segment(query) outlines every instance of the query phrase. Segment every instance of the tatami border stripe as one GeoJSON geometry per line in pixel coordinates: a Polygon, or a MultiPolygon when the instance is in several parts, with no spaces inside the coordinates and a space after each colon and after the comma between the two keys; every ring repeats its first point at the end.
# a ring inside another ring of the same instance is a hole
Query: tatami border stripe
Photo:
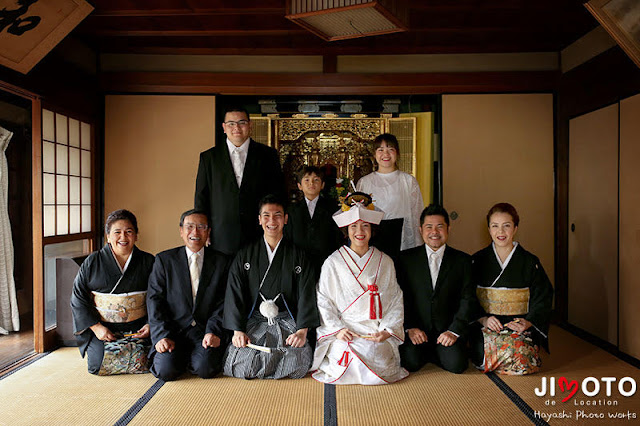
{"type": "Polygon", "coordinates": [[[123,426],[128,424],[135,416],[150,400],[156,393],[165,383],[165,381],[158,379],[145,393],[142,397],[137,400],[134,404],[113,426],[123,426]]]}
{"type": "Polygon", "coordinates": [[[500,378],[494,372],[490,372],[485,374],[489,379],[493,381],[502,392],[536,425],[549,426],[549,423],[544,420],[540,417],[535,416],[534,411],[525,401],[521,399],[519,395],[512,389],[500,378]]]}
{"type": "Polygon", "coordinates": [[[0,377],[0,380],[5,379],[5,378],[10,376],[20,370],[30,365],[48,355],[52,353],[53,352],[47,352],[40,354],[36,355],[31,359],[23,364],[4,374],[0,377]]]}
{"type": "Polygon", "coordinates": [[[336,393],[336,389],[335,385],[331,384],[324,384],[324,426],[337,426],[337,412],[336,393]]]}

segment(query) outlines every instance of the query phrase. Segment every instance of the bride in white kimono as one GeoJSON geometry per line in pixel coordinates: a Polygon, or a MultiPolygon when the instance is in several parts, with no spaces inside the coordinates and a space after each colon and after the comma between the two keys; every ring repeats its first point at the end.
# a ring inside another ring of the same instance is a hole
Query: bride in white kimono
{"type": "Polygon", "coordinates": [[[372,224],[378,224],[384,215],[382,211],[373,209],[370,196],[362,193],[355,193],[347,197],[343,211],[335,214],[334,219],[340,228],[347,227],[351,247],[343,246],[332,254],[323,265],[317,291],[317,300],[321,324],[317,331],[317,341],[312,369],[314,379],[324,383],[376,385],[390,383],[403,379],[409,374],[400,364],[398,346],[403,343],[403,303],[402,292],[397,283],[393,262],[388,256],[369,245],[372,224]]]}

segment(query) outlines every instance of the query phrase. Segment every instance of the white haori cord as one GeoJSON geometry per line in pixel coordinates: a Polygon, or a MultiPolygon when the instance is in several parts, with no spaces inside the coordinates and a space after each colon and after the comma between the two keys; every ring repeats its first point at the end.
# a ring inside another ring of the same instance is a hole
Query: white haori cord
{"type": "MultiPolygon", "coordinates": [[[[259,311],[268,321],[268,325],[271,326],[275,324],[275,319],[279,312],[279,310],[275,302],[280,296],[280,294],[273,299],[269,300],[266,299],[261,292],[258,293],[263,300],[259,307],[259,311]]],[[[259,289],[261,289],[268,274],[272,263],[270,263],[262,279],[260,284],[259,289]]]]}
{"type": "Polygon", "coordinates": [[[279,312],[279,310],[275,302],[280,296],[280,294],[273,299],[267,300],[260,292],[259,294],[263,300],[260,305],[259,310],[262,315],[268,320],[268,325],[271,326],[275,324],[275,319],[279,312]]]}

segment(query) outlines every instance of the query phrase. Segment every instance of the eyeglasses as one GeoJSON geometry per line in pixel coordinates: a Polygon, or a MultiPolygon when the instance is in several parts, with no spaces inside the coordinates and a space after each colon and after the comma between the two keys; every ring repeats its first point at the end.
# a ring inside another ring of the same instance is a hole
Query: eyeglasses
{"type": "Polygon", "coordinates": [[[249,123],[249,121],[245,120],[240,120],[238,121],[230,121],[224,122],[225,125],[231,128],[234,128],[238,126],[242,126],[243,127],[248,125],[249,123]]]}
{"type": "Polygon", "coordinates": [[[190,224],[185,224],[183,225],[183,229],[187,230],[189,232],[194,231],[192,230],[197,229],[199,231],[207,230],[208,229],[208,225],[206,224],[194,224],[188,223],[190,224]]]}

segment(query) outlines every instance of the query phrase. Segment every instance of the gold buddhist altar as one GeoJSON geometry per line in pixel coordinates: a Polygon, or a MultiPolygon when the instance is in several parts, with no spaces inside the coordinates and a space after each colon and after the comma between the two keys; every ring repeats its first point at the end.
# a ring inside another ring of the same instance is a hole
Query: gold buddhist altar
{"type": "Polygon", "coordinates": [[[414,117],[400,118],[383,117],[379,118],[315,117],[293,118],[267,117],[252,117],[254,139],[277,149],[287,182],[287,187],[291,190],[296,188],[294,174],[302,165],[310,165],[318,167],[323,170],[327,178],[326,182],[329,187],[335,183],[335,179],[346,178],[355,182],[361,177],[374,171],[374,156],[373,142],[377,135],[387,132],[395,134],[399,141],[401,154],[398,158],[399,169],[415,175],[416,134],[414,117]]]}

